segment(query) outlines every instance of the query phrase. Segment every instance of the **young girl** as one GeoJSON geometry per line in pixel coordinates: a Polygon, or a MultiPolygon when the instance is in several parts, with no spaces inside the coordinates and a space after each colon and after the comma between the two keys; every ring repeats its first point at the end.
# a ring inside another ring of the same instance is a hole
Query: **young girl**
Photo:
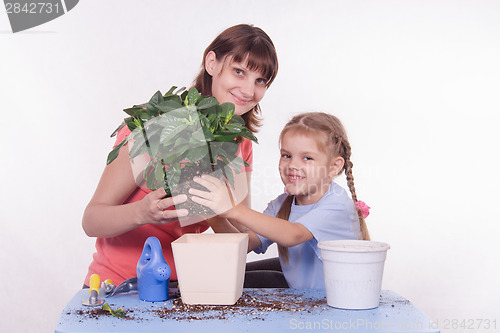
{"type": "MultiPolygon", "coordinates": [[[[117,159],[105,167],[97,188],[84,213],[82,224],[87,236],[96,237],[96,249],[84,283],[88,285],[91,274],[97,273],[104,279],[112,279],[116,285],[126,279],[136,276],[136,265],[142,251],[145,240],[151,236],[155,236],[161,241],[164,256],[172,269],[171,282],[177,279],[170,243],[185,233],[202,232],[208,229],[208,223],[204,221],[184,228],[180,227],[177,218],[189,214],[186,210],[175,210],[170,207],[186,200],[186,195],[168,198],[163,188],[153,191],[137,186],[132,171],[127,149],[121,149],[117,159]]],[[[203,58],[202,68],[194,84],[201,94],[213,96],[221,103],[228,102],[235,104],[235,113],[243,117],[248,128],[254,132],[259,124],[259,102],[275,78],[278,68],[277,56],[273,43],[267,34],[259,28],[244,24],[231,27],[222,32],[206,49],[203,58]]],[[[252,163],[252,148],[251,141],[245,139],[240,145],[240,154],[248,163],[252,163]]],[[[116,145],[131,132],[125,127],[117,135],[116,145]]],[[[217,216],[214,223],[228,223],[217,216]]],[[[248,199],[242,202],[248,205],[248,199]]],[[[247,172],[248,182],[250,172],[247,172]]]]}
{"type": "MultiPolygon", "coordinates": [[[[280,157],[279,170],[286,192],[270,202],[263,214],[252,210],[244,205],[231,206],[230,189],[216,178],[205,175],[194,180],[207,188],[210,192],[190,189],[194,201],[207,206],[222,216],[235,220],[248,228],[249,240],[249,251],[253,250],[258,253],[264,253],[274,241],[278,244],[283,272],[290,288],[324,288],[323,269],[318,242],[337,239],[369,239],[363,215],[356,208],[357,199],[352,171],[351,148],[342,124],[336,117],[323,113],[305,113],[296,116],[285,126],[280,135],[280,157]],[[333,178],[345,171],[351,198],[343,188],[333,182],[333,178]]],[[[227,223],[226,232],[236,232],[233,227],[227,223]]]]}

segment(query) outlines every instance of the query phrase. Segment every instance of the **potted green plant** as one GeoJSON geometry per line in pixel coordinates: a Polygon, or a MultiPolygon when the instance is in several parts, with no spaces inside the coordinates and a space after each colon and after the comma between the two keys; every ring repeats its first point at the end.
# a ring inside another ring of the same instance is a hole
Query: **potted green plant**
{"type": "MultiPolygon", "coordinates": [[[[240,142],[245,137],[257,143],[257,138],[245,127],[244,120],[234,113],[235,108],[233,103],[220,103],[213,97],[202,96],[194,87],[187,91],[183,88],[176,91],[177,87],[173,86],[167,93],[156,92],[147,103],[134,106],[123,110],[129,115],[111,136],[115,136],[122,127],[127,126],[131,133],[116,146],[112,150],[108,155],[107,164],[112,163],[123,146],[128,143],[130,160],[136,173],[136,183],[153,191],[163,186],[168,196],[184,193],[191,187],[205,189],[192,181],[193,177],[203,174],[213,174],[223,179],[234,188],[235,184],[235,175],[241,173],[242,167],[250,165],[237,154],[240,142]]],[[[196,215],[201,216],[214,215],[211,210],[189,200],[175,208],[188,208],[191,217],[185,225],[199,221],[204,218],[192,219],[196,215]]]]}

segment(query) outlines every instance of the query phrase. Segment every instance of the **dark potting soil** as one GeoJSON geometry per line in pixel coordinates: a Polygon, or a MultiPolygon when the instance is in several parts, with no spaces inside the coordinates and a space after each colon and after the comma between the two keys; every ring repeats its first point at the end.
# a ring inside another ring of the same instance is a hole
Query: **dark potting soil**
{"type": "MultiPolygon", "coordinates": [[[[144,320],[143,314],[147,312],[152,313],[155,318],[166,320],[186,321],[201,320],[226,320],[239,318],[245,320],[265,320],[269,314],[277,312],[288,312],[297,313],[304,312],[309,313],[322,309],[326,303],[325,299],[314,299],[302,298],[302,294],[288,294],[284,288],[268,297],[255,297],[244,292],[238,301],[233,305],[189,305],[184,303],[181,298],[177,298],[172,301],[172,306],[167,306],[149,310],[139,309],[124,309],[125,318],[116,318],[120,319],[142,321],[144,320]]],[[[94,309],[92,310],[77,310],[73,313],[84,319],[98,319],[101,317],[111,317],[110,313],[101,309],[94,309]]]]}
{"type": "Polygon", "coordinates": [[[186,167],[182,169],[181,176],[179,184],[172,192],[172,196],[182,194],[186,194],[188,198],[186,202],[176,205],[176,209],[186,209],[189,211],[189,215],[193,216],[200,215],[208,215],[212,216],[217,215],[209,208],[194,202],[190,199],[189,188],[194,188],[203,191],[208,191],[205,187],[193,181],[193,177],[200,176],[203,174],[209,174],[217,176],[220,179],[222,179],[221,172],[216,170],[215,174],[210,170],[203,170],[196,166],[192,167],[186,167]]]}

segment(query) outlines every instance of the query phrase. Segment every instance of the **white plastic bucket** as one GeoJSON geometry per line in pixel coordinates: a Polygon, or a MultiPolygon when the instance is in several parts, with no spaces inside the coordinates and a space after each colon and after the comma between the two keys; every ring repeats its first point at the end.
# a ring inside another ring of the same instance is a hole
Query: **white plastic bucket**
{"type": "Polygon", "coordinates": [[[321,250],[321,254],[324,268],[325,284],[328,305],[336,308],[360,310],[365,309],[372,309],[378,307],[384,267],[387,251],[390,247],[388,244],[380,242],[357,240],[335,240],[331,241],[320,242],[318,246],[321,250]]]}

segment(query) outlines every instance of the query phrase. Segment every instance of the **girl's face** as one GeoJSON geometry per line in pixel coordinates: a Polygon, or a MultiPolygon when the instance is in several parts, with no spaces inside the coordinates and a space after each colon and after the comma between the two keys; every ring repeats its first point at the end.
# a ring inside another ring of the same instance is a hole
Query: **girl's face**
{"type": "Polygon", "coordinates": [[[205,65],[207,71],[212,77],[212,95],[221,103],[230,102],[235,105],[235,114],[240,116],[251,110],[264,96],[267,89],[266,83],[267,81],[259,71],[251,70],[246,66],[246,61],[240,62],[233,62],[231,58],[224,61],[217,60],[213,51],[207,54],[205,65]]]}
{"type": "MultiPolygon", "coordinates": [[[[279,164],[279,170],[282,181],[288,193],[294,195],[298,205],[308,205],[318,202],[328,189],[333,177],[343,168],[343,159],[339,157],[332,158],[326,153],[320,150],[318,146],[317,140],[309,136],[295,133],[285,133],[282,138],[281,143],[281,156],[279,164]]],[[[319,132],[318,135],[324,135],[319,132]]]]}

